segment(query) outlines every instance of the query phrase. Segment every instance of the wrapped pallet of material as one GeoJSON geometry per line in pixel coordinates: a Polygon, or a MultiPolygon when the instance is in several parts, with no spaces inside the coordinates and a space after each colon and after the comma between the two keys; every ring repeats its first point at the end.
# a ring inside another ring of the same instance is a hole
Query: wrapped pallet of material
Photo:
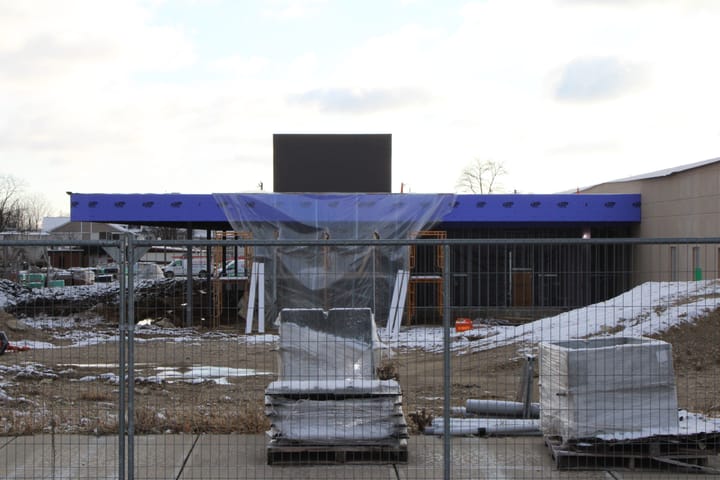
{"type": "Polygon", "coordinates": [[[295,455],[313,458],[317,455],[334,456],[344,459],[345,454],[368,460],[406,462],[408,431],[402,408],[402,391],[398,381],[378,379],[375,373],[375,346],[379,343],[371,310],[366,308],[334,308],[327,311],[315,308],[282,309],[278,319],[280,336],[279,353],[279,378],[265,389],[265,412],[272,425],[269,431],[268,463],[285,463],[295,455]]]}
{"type": "Polygon", "coordinates": [[[607,440],[627,440],[678,434],[677,394],[673,368],[671,345],[665,342],[646,338],[609,337],[595,339],[546,342],[540,344],[540,383],[541,429],[545,436],[561,436],[564,442],[588,438],[607,440]]]}
{"type": "Polygon", "coordinates": [[[272,423],[271,430],[267,433],[271,438],[312,444],[348,444],[359,443],[365,445],[371,444],[382,445],[399,438],[407,438],[407,428],[403,419],[401,396],[389,397],[374,396],[365,398],[349,398],[337,400],[326,399],[322,400],[289,398],[285,397],[266,397],[266,412],[272,423]]]}
{"type": "Polygon", "coordinates": [[[395,380],[302,381],[288,380],[272,382],[265,391],[265,412],[272,424],[268,435],[274,440],[301,442],[307,444],[335,444],[340,443],[348,445],[356,443],[377,445],[394,444],[398,438],[407,438],[407,427],[402,410],[402,395],[400,386],[395,380]]]}

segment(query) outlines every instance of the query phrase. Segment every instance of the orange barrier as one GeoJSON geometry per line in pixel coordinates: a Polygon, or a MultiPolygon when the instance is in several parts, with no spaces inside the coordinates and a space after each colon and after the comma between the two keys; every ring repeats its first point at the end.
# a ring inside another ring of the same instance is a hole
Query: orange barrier
{"type": "Polygon", "coordinates": [[[467,318],[457,318],[455,324],[455,328],[456,332],[461,332],[470,330],[473,328],[473,324],[471,319],[467,318]]]}

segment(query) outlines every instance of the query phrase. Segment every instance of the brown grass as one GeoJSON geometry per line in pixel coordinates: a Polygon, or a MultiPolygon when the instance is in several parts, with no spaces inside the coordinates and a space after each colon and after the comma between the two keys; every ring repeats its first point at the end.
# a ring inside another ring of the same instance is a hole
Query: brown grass
{"type": "Polygon", "coordinates": [[[399,381],[400,378],[399,373],[399,364],[395,361],[385,359],[381,363],[376,369],[377,377],[381,380],[394,380],[399,381]]]}
{"type": "Polygon", "coordinates": [[[207,410],[200,407],[184,407],[171,413],[148,407],[141,407],[136,411],[135,420],[135,432],[139,434],[182,433],[230,434],[228,433],[249,434],[262,433],[269,429],[270,424],[263,411],[260,407],[247,406],[247,409],[240,409],[233,411],[207,410]]]}
{"type": "MultiPolygon", "coordinates": [[[[239,409],[235,411],[204,411],[199,407],[189,407],[176,410],[171,413],[148,407],[142,407],[136,410],[135,419],[135,434],[189,433],[230,434],[228,433],[249,434],[263,433],[269,429],[270,424],[261,407],[248,406],[247,409],[239,409]]],[[[72,419],[61,413],[44,412],[31,415],[10,411],[0,417],[0,436],[30,435],[44,433],[69,433],[99,435],[117,435],[119,427],[116,415],[101,415],[92,419],[84,418],[80,420],[72,419]]],[[[92,398],[106,398],[102,395],[80,395],[92,398]]]]}
{"type": "Polygon", "coordinates": [[[117,395],[113,395],[112,393],[98,390],[88,390],[80,393],[77,399],[81,400],[93,402],[111,402],[115,400],[117,395]]]}
{"type": "Polygon", "coordinates": [[[10,410],[0,417],[0,436],[30,435],[43,432],[46,425],[51,425],[48,417],[44,416],[40,417],[33,415],[23,414],[10,410]]]}
{"type": "Polygon", "coordinates": [[[409,413],[408,413],[407,417],[408,429],[410,433],[415,434],[422,433],[427,426],[431,425],[434,416],[432,412],[424,408],[422,408],[409,413]]]}

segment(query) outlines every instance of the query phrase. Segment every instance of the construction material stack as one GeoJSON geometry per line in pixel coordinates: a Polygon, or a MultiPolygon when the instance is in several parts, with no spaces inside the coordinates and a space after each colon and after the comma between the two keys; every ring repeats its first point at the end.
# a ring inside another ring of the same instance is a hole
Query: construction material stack
{"type": "Polygon", "coordinates": [[[544,434],[561,436],[564,442],[587,438],[628,439],[662,435],[676,435],[678,431],[677,397],[670,344],[656,339],[609,337],[586,340],[570,340],[551,343],[542,343],[540,347],[541,373],[540,399],[541,403],[541,423],[544,434]]]}
{"type": "Polygon", "coordinates": [[[280,343],[279,352],[280,378],[268,386],[265,393],[266,413],[271,421],[267,454],[268,464],[297,463],[340,463],[347,462],[394,463],[407,461],[407,428],[402,409],[402,392],[397,380],[379,380],[375,374],[377,337],[372,312],[367,308],[337,308],[326,311],[319,309],[283,309],[279,316],[280,343]]]}
{"type": "Polygon", "coordinates": [[[717,445],[708,436],[681,425],[683,418],[679,415],[671,345],[662,341],[640,337],[606,337],[540,343],[540,416],[542,433],[558,468],[598,468],[670,465],[700,471],[709,454],[717,453],[717,445]]]}

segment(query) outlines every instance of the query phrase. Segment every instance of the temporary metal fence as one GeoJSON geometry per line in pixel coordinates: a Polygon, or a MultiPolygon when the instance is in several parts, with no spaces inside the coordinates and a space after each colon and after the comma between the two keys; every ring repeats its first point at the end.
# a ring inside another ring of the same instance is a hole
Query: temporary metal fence
{"type": "Polygon", "coordinates": [[[466,239],[262,241],[239,237],[186,241],[143,241],[126,236],[114,241],[0,240],[0,329],[7,338],[0,363],[0,478],[222,479],[227,478],[535,478],[621,478],[630,471],[634,477],[697,478],[696,473],[719,474],[720,418],[718,362],[720,338],[720,239],[466,239]],[[165,279],[160,268],[141,261],[158,248],[205,259],[203,277],[191,271],[165,279]]]}

